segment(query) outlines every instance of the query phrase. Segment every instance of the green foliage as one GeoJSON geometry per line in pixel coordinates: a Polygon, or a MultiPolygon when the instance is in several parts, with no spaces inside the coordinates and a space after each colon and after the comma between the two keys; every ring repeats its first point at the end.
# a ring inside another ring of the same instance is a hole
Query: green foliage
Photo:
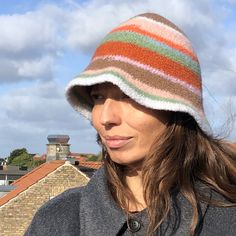
{"type": "Polygon", "coordinates": [[[46,160],[33,160],[32,165],[31,167],[34,168],[46,162],[46,160]]]}
{"type": "Polygon", "coordinates": [[[13,159],[11,162],[11,165],[22,166],[26,166],[30,167],[32,165],[33,159],[31,155],[27,153],[23,153],[13,159]]]}
{"type": "Polygon", "coordinates": [[[92,155],[94,154],[87,155],[87,161],[101,161],[102,159],[102,153],[101,152],[97,155],[92,155]]]}
{"type": "Polygon", "coordinates": [[[90,155],[87,157],[87,161],[97,161],[98,157],[99,156],[94,155],[90,155]]]}
{"type": "Polygon", "coordinates": [[[22,148],[20,149],[16,149],[11,152],[9,157],[8,158],[8,164],[11,164],[16,157],[18,157],[23,154],[28,154],[27,149],[26,148],[22,148]]]}
{"type": "Polygon", "coordinates": [[[21,148],[23,149],[16,149],[10,153],[10,155],[8,158],[8,165],[13,165],[17,166],[24,167],[34,168],[44,163],[46,161],[44,160],[34,160],[33,157],[35,155],[28,153],[28,152],[26,148],[21,148]]]}
{"type": "Polygon", "coordinates": [[[13,150],[10,154],[10,156],[15,157],[16,157],[24,153],[28,153],[27,149],[25,148],[20,148],[22,149],[17,149],[13,150]]]}

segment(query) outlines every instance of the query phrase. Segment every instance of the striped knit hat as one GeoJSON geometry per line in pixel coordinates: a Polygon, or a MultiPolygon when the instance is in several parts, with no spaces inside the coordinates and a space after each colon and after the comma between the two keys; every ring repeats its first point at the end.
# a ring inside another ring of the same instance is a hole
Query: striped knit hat
{"type": "Polygon", "coordinates": [[[204,113],[202,101],[202,93],[201,74],[198,59],[187,37],[178,27],[168,20],[159,15],[152,13],[146,13],[134,17],[123,23],[109,33],[103,40],[96,50],[89,65],[82,73],[69,83],[66,89],[66,95],[68,100],[72,106],[86,117],[91,119],[91,114],[92,104],[89,96],[86,87],[96,84],[106,82],[110,82],[116,85],[126,94],[140,104],[153,109],[184,112],[190,114],[204,131],[209,132],[210,128],[204,113]]]}

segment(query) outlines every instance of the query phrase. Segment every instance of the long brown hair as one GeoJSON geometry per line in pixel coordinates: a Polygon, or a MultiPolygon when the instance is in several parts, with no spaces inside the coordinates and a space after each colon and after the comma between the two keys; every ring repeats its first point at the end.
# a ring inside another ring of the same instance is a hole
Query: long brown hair
{"type": "MultiPolygon", "coordinates": [[[[171,112],[171,118],[162,134],[157,137],[152,146],[149,153],[145,158],[142,165],[142,172],[144,192],[144,196],[150,221],[147,234],[152,235],[168,216],[171,206],[173,193],[177,191],[181,193],[190,203],[193,209],[192,220],[189,229],[189,235],[195,235],[199,221],[199,215],[198,208],[199,202],[216,205],[222,207],[233,206],[236,202],[236,152],[229,144],[222,140],[209,135],[202,131],[194,119],[187,114],[179,112],[171,112]],[[203,183],[213,190],[224,196],[229,202],[227,203],[222,201],[211,199],[198,191],[195,185],[198,180],[203,183]]],[[[125,167],[115,163],[110,159],[107,153],[104,162],[109,188],[114,198],[121,207],[127,212],[129,211],[128,204],[129,201],[139,204],[126,183],[124,175],[125,167]]]]}

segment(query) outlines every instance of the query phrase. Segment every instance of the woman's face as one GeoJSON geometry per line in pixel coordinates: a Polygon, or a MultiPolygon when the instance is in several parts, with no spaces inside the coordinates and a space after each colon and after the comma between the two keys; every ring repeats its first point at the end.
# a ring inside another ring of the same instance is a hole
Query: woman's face
{"type": "Polygon", "coordinates": [[[165,129],[168,116],[168,112],[153,110],[140,105],[126,95],[116,86],[109,83],[104,83],[93,86],[90,94],[93,100],[94,104],[92,112],[92,122],[94,126],[101,138],[102,142],[106,147],[111,159],[115,162],[124,165],[134,165],[141,162],[147,154],[156,136],[165,129]]]}

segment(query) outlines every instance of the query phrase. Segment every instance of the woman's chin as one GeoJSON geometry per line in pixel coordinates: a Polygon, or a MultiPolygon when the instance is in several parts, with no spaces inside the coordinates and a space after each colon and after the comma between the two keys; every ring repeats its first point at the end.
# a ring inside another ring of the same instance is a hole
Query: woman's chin
{"type": "Polygon", "coordinates": [[[140,158],[136,159],[138,158],[127,157],[127,156],[123,158],[121,157],[115,157],[110,155],[111,160],[116,163],[121,165],[128,166],[136,166],[141,164],[143,159],[144,158],[138,159],[140,158]]]}

